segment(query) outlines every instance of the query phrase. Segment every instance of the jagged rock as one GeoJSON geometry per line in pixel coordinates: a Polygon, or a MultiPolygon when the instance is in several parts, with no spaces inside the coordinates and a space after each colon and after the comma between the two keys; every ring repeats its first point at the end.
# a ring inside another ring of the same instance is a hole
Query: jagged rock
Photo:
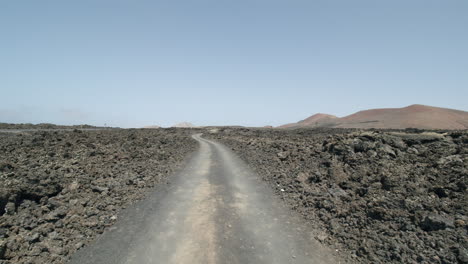
{"type": "Polygon", "coordinates": [[[9,162],[4,161],[0,161],[0,172],[9,172],[13,170],[14,170],[14,166],[9,162]]]}
{"type": "Polygon", "coordinates": [[[333,187],[335,188],[330,188],[328,191],[332,196],[337,197],[348,196],[347,192],[342,189],[338,187],[333,187]]]}
{"type": "Polygon", "coordinates": [[[399,177],[394,176],[396,175],[391,176],[387,175],[383,175],[380,181],[384,190],[389,190],[393,189],[393,188],[398,186],[400,182],[398,181],[399,177]]]}
{"type": "Polygon", "coordinates": [[[456,164],[463,164],[463,160],[461,159],[460,155],[453,155],[445,157],[444,157],[438,160],[437,164],[439,165],[456,164]]]}
{"type": "Polygon", "coordinates": [[[74,181],[69,185],[68,189],[71,191],[74,191],[78,189],[80,185],[79,184],[78,182],[74,181]]]}
{"type": "Polygon", "coordinates": [[[277,153],[277,157],[282,161],[286,160],[289,156],[289,153],[285,151],[277,153]]]}
{"type": "Polygon", "coordinates": [[[466,222],[464,220],[458,219],[454,221],[454,225],[457,227],[464,227],[466,226],[466,222]]]}
{"type": "Polygon", "coordinates": [[[34,243],[38,241],[39,241],[40,236],[39,233],[34,233],[30,235],[25,238],[25,240],[29,242],[30,243],[34,243]]]}
{"type": "Polygon", "coordinates": [[[385,154],[392,156],[392,157],[396,157],[396,153],[395,152],[392,148],[391,146],[384,144],[380,146],[378,150],[382,153],[385,154]]]}
{"type": "Polygon", "coordinates": [[[6,214],[11,215],[13,215],[16,211],[16,206],[14,202],[8,202],[5,206],[4,210],[6,214]]]}
{"type": "Polygon", "coordinates": [[[93,186],[92,189],[92,191],[100,193],[104,192],[108,192],[110,190],[106,187],[96,186],[93,186]]]}
{"type": "Polygon", "coordinates": [[[458,261],[463,264],[468,263],[468,250],[466,248],[460,247],[458,250],[458,261]]]}
{"type": "Polygon", "coordinates": [[[0,241],[0,260],[3,259],[4,259],[6,251],[6,249],[7,245],[5,241],[1,240],[0,241]]]}
{"type": "Polygon", "coordinates": [[[438,214],[433,214],[426,216],[422,222],[421,223],[421,228],[426,231],[435,231],[444,229],[449,228],[454,228],[454,220],[449,217],[440,215],[438,214]]]}
{"type": "Polygon", "coordinates": [[[338,155],[342,155],[350,153],[354,152],[353,151],[351,147],[345,144],[341,143],[335,143],[337,144],[332,144],[330,147],[330,151],[334,154],[338,155]]]}

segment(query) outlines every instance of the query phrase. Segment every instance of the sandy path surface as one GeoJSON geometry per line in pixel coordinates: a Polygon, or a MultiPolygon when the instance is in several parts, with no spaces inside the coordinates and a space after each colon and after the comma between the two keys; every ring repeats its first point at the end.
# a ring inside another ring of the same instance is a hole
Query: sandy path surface
{"type": "Polygon", "coordinates": [[[282,205],[273,194],[245,164],[223,145],[204,139],[199,134],[192,137],[199,142],[200,148],[183,169],[175,175],[169,185],[158,188],[146,199],[123,211],[116,225],[94,242],[76,253],[70,263],[175,263],[179,264],[188,263],[338,263],[329,250],[324,248],[312,238],[312,233],[302,221],[282,205]]]}

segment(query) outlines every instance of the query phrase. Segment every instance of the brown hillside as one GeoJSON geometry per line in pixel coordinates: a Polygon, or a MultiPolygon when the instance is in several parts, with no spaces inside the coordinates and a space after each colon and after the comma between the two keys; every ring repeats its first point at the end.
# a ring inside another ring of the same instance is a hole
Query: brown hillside
{"type": "Polygon", "coordinates": [[[468,129],[468,112],[457,110],[421,105],[412,105],[404,108],[391,108],[364,110],[342,118],[331,118],[326,121],[319,119],[321,121],[304,122],[307,120],[315,120],[315,115],[298,123],[290,124],[280,127],[321,127],[325,126],[329,127],[346,128],[393,128],[397,129],[408,128],[435,129],[468,129]]]}
{"type": "Polygon", "coordinates": [[[327,124],[334,122],[332,121],[339,118],[337,117],[332,115],[320,113],[318,113],[298,122],[299,123],[292,123],[280,126],[282,128],[294,127],[301,126],[323,126],[327,124]]]}

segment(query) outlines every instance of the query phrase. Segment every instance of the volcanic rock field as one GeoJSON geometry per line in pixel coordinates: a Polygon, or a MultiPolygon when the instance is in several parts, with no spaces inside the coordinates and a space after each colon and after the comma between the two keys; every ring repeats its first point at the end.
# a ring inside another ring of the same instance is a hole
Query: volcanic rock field
{"type": "Polygon", "coordinates": [[[135,201],[140,199],[155,185],[166,183],[169,175],[182,164],[185,158],[197,148],[197,143],[189,137],[194,133],[184,129],[132,130],[117,130],[27,132],[21,133],[0,133],[0,263],[65,263],[71,254],[91,241],[117,220],[118,212],[135,201]]]}
{"type": "Polygon", "coordinates": [[[290,208],[302,216],[317,231],[314,235],[317,240],[337,250],[351,262],[364,263],[468,263],[468,169],[468,131],[374,130],[340,129],[265,129],[223,128],[191,129],[173,128],[169,129],[124,129],[56,131],[26,131],[14,133],[0,133],[0,264],[21,263],[66,263],[72,253],[88,244],[117,221],[119,212],[141,198],[156,186],[170,183],[170,177],[199,146],[190,135],[203,132],[205,137],[225,144],[244,160],[264,181],[268,183],[290,208]]]}
{"type": "Polygon", "coordinates": [[[468,241],[467,226],[468,198],[467,194],[468,176],[468,132],[426,132],[415,130],[394,131],[335,129],[273,130],[225,129],[210,135],[212,139],[219,141],[230,147],[262,177],[291,208],[299,213],[320,231],[315,235],[317,239],[342,251],[359,263],[468,263],[468,241]]]}

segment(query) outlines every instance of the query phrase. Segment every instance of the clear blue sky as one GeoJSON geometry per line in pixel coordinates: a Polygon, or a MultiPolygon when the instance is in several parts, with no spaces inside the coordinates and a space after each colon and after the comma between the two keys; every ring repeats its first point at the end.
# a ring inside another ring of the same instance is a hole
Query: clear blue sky
{"type": "Polygon", "coordinates": [[[166,126],[185,121],[200,125],[228,125],[233,124],[253,126],[278,125],[299,120],[318,112],[323,112],[343,116],[363,109],[387,107],[400,107],[416,103],[464,110],[468,110],[468,1],[432,0],[351,1],[315,0],[253,0],[141,1],[135,0],[23,1],[0,1],[0,122],[49,122],[63,124],[87,124],[132,127],[156,124],[166,126]]]}

